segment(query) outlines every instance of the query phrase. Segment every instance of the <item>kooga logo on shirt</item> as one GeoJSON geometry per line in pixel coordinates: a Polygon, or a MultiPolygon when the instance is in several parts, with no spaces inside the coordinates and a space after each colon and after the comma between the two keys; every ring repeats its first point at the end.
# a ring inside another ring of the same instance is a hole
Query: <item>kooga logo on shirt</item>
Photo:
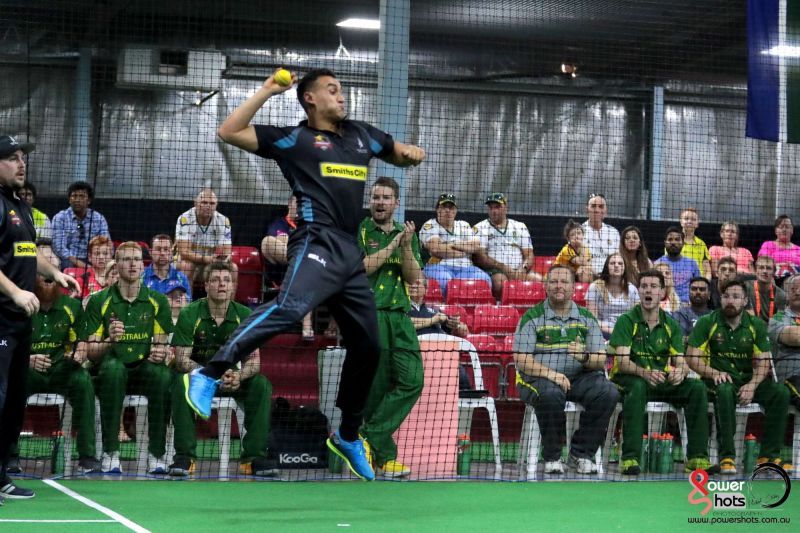
{"type": "Polygon", "coordinates": [[[368,173],[368,166],[348,165],[322,162],[324,163],[320,163],[320,172],[322,176],[328,177],[349,179],[361,181],[366,181],[368,173]]]}
{"type": "Polygon", "coordinates": [[[316,464],[319,462],[319,458],[317,456],[313,456],[307,453],[298,454],[282,453],[279,456],[279,460],[280,464],[309,464],[307,463],[316,464]]]}

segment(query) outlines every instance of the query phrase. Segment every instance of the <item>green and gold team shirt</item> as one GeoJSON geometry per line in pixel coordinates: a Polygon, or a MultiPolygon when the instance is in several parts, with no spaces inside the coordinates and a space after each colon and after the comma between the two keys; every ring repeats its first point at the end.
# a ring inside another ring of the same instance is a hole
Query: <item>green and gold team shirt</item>
{"type": "Polygon", "coordinates": [[[173,328],[169,303],[165,296],[142,285],[136,299],[130,303],[122,297],[116,284],[91,296],[86,308],[84,323],[81,334],[81,340],[87,340],[92,335],[97,335],[102,339],[107,339],[110,323],[115,318],[125,324],[125,333],[121,340],[113,344],[105,356],[116,356],[127,366],[131,367],[146,359],[149,355],[153,335],[172,333],[173,328]]]}
{"type": "MultiPolygon", "coordinates": [[[[643,315],[641,305],[637,304],[629,311],[621,315],[615,325],[609,341],[609,352],[613,353],[617,347],[630,347],[630,358],[636,365],[651,370],[666,370],[669,365],[671,356],[683,354],[682,330],[679,324],[665,312],[659,309],[659,321],[651,330],[643,315]]],[[[618,361],[615,360],[612,370],[612,376],[618,372],[618,361]]]]}
{"type": "Polygon", "coordinates": [[[62,360],[66,351],[71,350],[77,339],[77,329],[83,315],[83,311],[80,302],[76,299],[60,294],[49,310],[40,309],[32,318],[32,330],[31,353],[48,355],[52,364],[62,360]]]}
{"type": "MultiPolygon", "coordinates": [[[[569,314],[565,317],[556,314],[549,305],[548,299],[527,311],[520,320],[514,339],[513,349],[514,353],[533,354],[536,361],[555,371],[563,374],[569,379],[573,379],[583,371],[583,366],[568,351],[569,344],[574,341],[584,343],[588,353],[604,352],[604,342],[599,324],[591,312],[572,303],[569,314]]],[[[522,376],[522,372],[517,373],[517,384],[524,380],[530,381],[530,377],[522,376]]]]}
{"type": "MultiPolygon", "coordinates": [[[[406,312],[410,309],[410,301],[408,294],[407,287],[402,278],[402,247],[398,246],[387,259],[384,264],[368,277],[373,290],[377,309],[382,310],[394,310],[406,312]]],[[[374,254],[385,248],[400,233],[404,230],[404,225],[394,221],[394,229],[387,234],[377,226],[370,216],[361,221],[358,231],[358,242],[361,249],[368,255],[374,254]]],[[[419,248],[419,240],[414,234],[412,244],[412,251],[415,259],[422,269],[423,266],[419,248]]]]}
{"type": "Polygon", "coordinates": [[[253,312],[247,307],[235,302],[230,302],[223,322],[218,325],[210,313],[207,298],[202,298],[190,304],[181,311],[176,324],[171,344],[176,347],[192,347],[191,359],[199,364],[204,365],[211,359],[239,325],[243,321],[253,312]]]}
{"type": "Polygon", "coordinates": [[[728,373],[737,385],[741,385],[749,381],[753,376],[753,359],[769,353],[770,347],[765,323],[759,318],[751,316],[748,312],[743,312],[740,324],[732,330],[725,320],[722,310],[717,310],[709,314],[699,318],[688,339],[688,345],[700,349],[708,364],[716,370],[728,373]]]}

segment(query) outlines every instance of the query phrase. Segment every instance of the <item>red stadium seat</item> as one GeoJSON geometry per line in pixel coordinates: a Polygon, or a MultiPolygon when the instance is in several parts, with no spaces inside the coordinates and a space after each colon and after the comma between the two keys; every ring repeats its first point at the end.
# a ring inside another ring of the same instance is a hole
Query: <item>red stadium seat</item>
{"type": "Polygon", "coordinates": [[[545,277],[550,267],[555,261],[555,256],[535,256],[533,268],[535,272],[545,277]]]}
{"type": "Polygon", "coordinates": [[[447,285],[447,304],[457,304],[467,306],[475,306],[481,304],[494,304],[495,300],[492,294],[490,285],[485,280],[465,279],[451,279],[447,285]]]}
{"type": "Polygon", "coordinates": [[[427,288],[424,300],[425,304],[431,304],[442,303],[444,300],[440,285],[435,279],[427,279],[427,288]]]}
{"type": "Polygon", "coordinates": [[[472,331],[476,334],[483,333],[498,334],[515,333],[519,320],[519,314],[515,307],[511,306],[484,305],[480,305],[475,308],[472,331]]]}
{"type": "Polygon", "coordinates": [[[323,339],[310,343],[303,340],[299,334],[281,334],[274,337],[261,347],[260,353],[261,371],[270,381],[273,387],[273,398],[282,397],[288,400],[292,406],[319,406],[319,381],[317,359],[319,350],[324,348],[327,340],[323,339]]]}
{"type": "Polygon", "coordinates": [[[484,353],[493,354],[499,351],[497,340],[493,336],[486,334],[471,334],[466,337],[466,339],[473,344],[480,355],[484,353]]]}
{"type": "Polygon", "coordinates": [[[263,267],[260,253],[255,247],[243,246],[232,246],[232,262],[238,266],[238,281],[235,301],[249,305],[256,305],[262,302],[263,272],[263,267]]]}
{"type": "Polygon", "coordinates": [[[540,282],[536,281],[509,280],[504,283],[503,288],[501,304],[525,308],[528,308],[542,302],[546,297],[544,285],[540,282]]]}
{"type": "Polygon", "coordinates": [[[586,305],[586,295],[588,291],[589,285],[588,283],[575,282],[575,290],[572,299],[577,305],[585,307],[586,305]]]}
{"type": "MultiPolygon", "coordinates": [[[[481,360],[481,368],[484,387],[492,398],[500,398],[500,389],[501,367],[499,363],[493,362],[486,363],[481,360]]],[[[462,363],[466,362],[465,367],[471,383],[474,383],[474,372],[472,367],[469,363],[469,355],[464,358],[462,356],[462,363]]]]}

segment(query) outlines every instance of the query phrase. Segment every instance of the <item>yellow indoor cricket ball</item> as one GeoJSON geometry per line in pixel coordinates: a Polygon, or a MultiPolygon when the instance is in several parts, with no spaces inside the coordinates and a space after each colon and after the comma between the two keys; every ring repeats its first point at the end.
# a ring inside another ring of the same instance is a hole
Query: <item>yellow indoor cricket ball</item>
{"type": "Polygon", "coordinates": [[[288,70],[284,69],[279,69],[275,75],[274,74],[274,79],[277,84],[283,87],[286,87],[292,84],[292,75],[288,70]]]}

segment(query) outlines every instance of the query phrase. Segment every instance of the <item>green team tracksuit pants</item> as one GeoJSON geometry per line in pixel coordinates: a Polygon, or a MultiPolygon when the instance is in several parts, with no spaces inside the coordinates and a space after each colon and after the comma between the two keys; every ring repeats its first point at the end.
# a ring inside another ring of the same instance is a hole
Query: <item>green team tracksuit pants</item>
{"type": "Polygon", "coordinates": [[[166,430],[169,411],[170,388],[172,380],[172,371],[163,364],[155,364],[146,360],[131,368],[126,367],[117,357],[105,356],[98,367],[95,383],[95,390],[100,403],[102,428],[103,451],[107,453],[119,452],[119,428],[123,401],[126,394],[142,395],[148,398],[149,451],[153,456],[160,458],[165,454],[166,430]]]}
{"type": "MultiPolygon", "coordinates": [[[[231,392],[218,390],[217,397],[232,397],[244,411],[246,433],[242,441],[241,461],[245,463],[257,458],[264,458],[267,454],[268,437],[270,428],[272,385],[266,377],[259,373],[241,382],[239,389],[231,392]]],[[[187,457],[195,459],[197,442],[195,427],[195,414],[185,400],[185,385],[183,381],[183,374],[179,373],[173,383],[172,398],[172,417],[175,430],[174,435],[175,457],[187,457]]]]}
{"type": "Polygon", "coordinates": [[[645,423],[645,410],[647,402],[652,401],[666,402],[684,409],[686,419],[688,443],[686,453],[687,459],[708,458],[708,438],[709,440],[707,388],[700,379],[685,379],[677,386],[666,382],[653,387],[643,378],[629,374],[616,374],[612,380],[618,387],[622,394],[623,409],[622,444],[622,460],[639,459],[642,449],[642,436],[648,433],[645,423]]]}
{"type": "Polygon", "coordinates": [[[422,392],[424,380],[421,354],[415,328],[405,312],[378,310],[377,314],[379,327],[380,355],[377,370],[369,393],[364,411],[364,421],[360,432],[370,445],[375,465],[381,466],[390,460],[395,460],[397,456],[397,446],[392,436],[408,415],[422,392]]]}

